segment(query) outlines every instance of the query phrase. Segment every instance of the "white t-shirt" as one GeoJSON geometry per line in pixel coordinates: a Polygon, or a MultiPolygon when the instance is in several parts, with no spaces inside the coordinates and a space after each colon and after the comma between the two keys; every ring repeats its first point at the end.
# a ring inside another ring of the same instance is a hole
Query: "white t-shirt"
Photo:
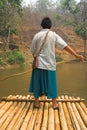
{"type": "Polygon", "coordinates": [[[46,41],[39,55],[38,60],[38,68],[48,70],[56,70],[56,65],[55,52],[55,48],[57,48],[61,50],[65,48],[67,45],[67,44],[59,35],[52,31],[49,31],[49,29],[43,29],[35,35],[32,41],[31,47],[30,48],[30,52],[35,56],[37,56],[37,52],[38,53],[41,46],[43,40],[48,30],[49,32],[47,36],[46,41]]]}

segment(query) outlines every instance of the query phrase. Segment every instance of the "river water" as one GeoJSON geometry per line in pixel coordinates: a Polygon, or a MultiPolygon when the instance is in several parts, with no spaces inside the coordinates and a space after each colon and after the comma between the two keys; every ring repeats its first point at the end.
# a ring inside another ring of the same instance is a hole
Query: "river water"
{"type": "MultiPolygon", "coordinates": [[[[59,96],[66,94],[72,96],[84,98],[87,104],[87,61],[86,63],[74,62],[70,62],[68,63],[64,63],[57,65],[57,74],[58,90],[59,96]]],[[[28,89],[30,81],[31,76],[31,72],[24,73],[20,75],[11,77],[8,76],[11,75],[18,73],[24,72],[29,70],[29,67],[27,66],[25,67],[24,67],[13,69],[4,70],[0,70],[0,79],[2,79],[2,81],[0,81],[0,100],[3,96],[14,95],[25,95],[29,94],[28,91],[28,89]],[[8,79],[5,79],[6,78],[8,79]]]]}

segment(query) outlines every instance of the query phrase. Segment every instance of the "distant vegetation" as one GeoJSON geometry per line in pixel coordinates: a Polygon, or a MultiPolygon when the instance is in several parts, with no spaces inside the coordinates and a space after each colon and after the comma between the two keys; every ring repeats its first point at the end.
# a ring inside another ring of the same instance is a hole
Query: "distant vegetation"
{"type": "Polygon", "coordinates": [[[7,51],[0,53],[0,65],[5,65],[10,64],[11,65],[17,63],[15,64],[23,65],[25,61],[25,59],[24,55],[19,52],[18,50],[14,49],[13,51],[9,50],[11,51],[7,51]]]}
{"type": "MultiPolygon", "coordinates": [[[[35,4],[32,4],[32,0],[31,3],[27,5],[29,6],[23,6],[22,2],[24,1],[22,0],[0,0],[0,52],[1,50],[3,55],[0,56],[0,64],[5,64],[5,62],[3,60],[3,56],[6,55],[7,55],[7,51],[11,48],[8,47],[12,44],[16,45],[20,47],[22,46],[25,48],[23,49],[27,48],[29,49],[33,35],[39,30],[41,29],[40,26],[41,19],[46,16],[52,17],[51,18],[53,23],[53,27],[57,28],[58,27],[62,28],[66,27],[73,28],[73,29],[77,35],[79,35],[84,41],[84,57],[86,53],[87,29],[87,0],[80,0],[79,4],[78,2],[77,4],[76,0],[61,0],[60,2],[57,0],[55,2],[51,0],[37,0],[35,4]],[[35,28],[38,28],[36,31],[35,28]]],[[[14,50],[13,52],[13,48],[12,51],[8,53],[10,53],[9,59],[6,61],[11,64],[12,64],[16,62],[18,63],[19,62],[17,58],[16,60],[14,55],[13,57],[14,50]]],[[[19,56],[20,61],[24,60],[22,59],[22,55],[19,56]]],[[[16,52],[18,56],[18,54],[20,52],[16,52]]],[[[59,33],[63,34],[60,32],[59,32],[59,33]]]]}
{"type": "Polygon", "coordinates": [[[56,56],[56,62],[60,62],[64,60],[59,56],[56,56]]]}

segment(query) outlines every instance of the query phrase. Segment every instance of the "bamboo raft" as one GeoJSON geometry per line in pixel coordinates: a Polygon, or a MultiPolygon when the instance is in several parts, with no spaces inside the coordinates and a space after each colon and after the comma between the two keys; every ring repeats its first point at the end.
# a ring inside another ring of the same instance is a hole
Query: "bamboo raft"
{"type": "Polygon", "coordinates": [[[77,98],[66,96],[62,96],[57,99],[59,105],[59,109],[54,110],[52,107],[52,101],[48,99],[45,97],[40,98],[40,106],[37,110],[37,108],[34,108],[34,101],[35,101],[34,97],[29,95],[25,96],[17,95],[15,96],[11,95],[7,97],[3,97],[0,103],[0,130],[87,130],[87,108],[84,102],[84,99],[77,98]]]}

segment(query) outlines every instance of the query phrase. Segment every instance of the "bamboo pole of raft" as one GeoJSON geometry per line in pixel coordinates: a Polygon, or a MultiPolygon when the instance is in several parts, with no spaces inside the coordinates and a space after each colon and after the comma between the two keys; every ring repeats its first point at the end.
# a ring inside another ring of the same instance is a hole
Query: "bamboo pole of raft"
{"type": "Polygon", "coordinates": [[[48,102],[46,102],[44,108],[44,112],[42,125],[41,130],[47,130],[47,126],[48,116],[48,102]]]}
{"type": "Polygon", "coordinates": [[[3,120],[0,119],[0,125],[1,126],[4,121],[4,119],[2,116],[4,115],[6,113],[13,103],[14,102],[9,102],[11,103],[6,103],[2,108],[1,110],[0,108],[0,118],[1,118],[2,117],[2,119],[3,120]]]}
{"type": "Polygon", "coordinates": [[[30,103],[27,103],[24,107],[19,118],[16,123],[13,129],[13,130],[16,129],[14,130],[19,130],[21,126],[21,124],[22,124],[24,119],[29,107],[30,103]]]}
{"type": "MultiPolygon", "coordinates": [[[[5,124],[4,122],[0,128],[3,130],[5,130],[9,124],[13,116],[13,112],[15,107],[16,107],[17,103],[16,101],[4,115],[3,117],[5,120],[5,124]]],[[[1,120],[3,120],[2,117],[1,120]]]]}
{"type": "MultiPolygon", "coordinates": [[[[21,123],[22,122],[26,112],[27,111],[30,104],[31,103],[27,103],[26,105],[26,102],[22,102],[21,106],[22,104],[23,106],[21,110],[20,108],[20,113],[19,117],[16,121],[12,129],[12,130],[16,129],[14,130],[19,130],[21,123]]],[[[25,96],[23,96],[23,99],[25,99],[25,96]]]]}
{"type": "MultiPolygon", "coordinates": [[[[12,104],[11,108],[10,106],[9,108],[6,112],[5,110],[4,116],[0,119],[1,120],[3,125],[1,127],[1,124],[0,127],[1,128],[3,126],[3,130],[4,130],[4,126],[5,128],[7,123],[8,126],[7,119],[8,119],[7,116],[11,116],[11,112],[9,111],[13,111],[11,109],[13,108],[14,110],[13,106],[16,104],[12,104]],[[6,123],[4,125],[3,123],[5,119],[6,123]]],[[[6,107],[4,104],[3,109],[6,107]]],[[[0,112],[0,114],[1,114],[1,113],[0,112]]]]}
{"type": "Polygon", "coordinates": [[[54,127],[54,111],[52,107],[52,102],[50,102],[49,105],[49,113],[48,126],[48,130],[55,130],[54,127]]]}
{"type": "Polygon", "coordinates": [[[29,123],[26,130],[33,130],[34,127],[34,123],[36,118],[37,112],[39,110],[35,109],[34,109],[32,113],[31,117],[29,121],[29,123]]]}
{"type": "Polygon", "coordinates": [[[87,109],[86,105],[82,102],[80,102],[80,105],[82,109],[83,109],[87,116],[87,109]]]}
{"type": "MultiPolygon", "coordinates": [[[[35,100],[35,98],[33,96],[28,99],[25,99],[21,98],[23,99],[17,98],[13,98],[3,97],[1,101],[8,101],[8,102],[12,101],[25,102],[32,102],[30,101],[34,102],[35,100]]],[[[66,99],[68,100],[64,99],[57,99],[58,102],[78,102],[76,101],[80,102],[85,100],[83,99],[66,99]]],[[[45,100],[47,99],[41,99],[38,101],[43,102],[51,102],[51,100],[49,99],[45,100]]]]}
{"type": "MultiPolygon", "coordinates": [[[[15,111],[15,114],[13,119],[10,123],[6,130],[14,130],[14,126],[20,116],[21,119],[20,115],[26,103],[23,103],[23,105],[20,101],[18,105],[17,106],[17,110],[19,111],[15,111]]],[[[21,98],[21,97],[22,96],[18,97],[21,98]]]]}
{"type": "MultiPolygon", "coordinates": [[[[63,107],[61,102],[59,102],[59,111],[60,119],[62,130],[68,130],[68,129],[65,116],[64,114],[63,107]]],[[[60,99],[60,98],[61,97],[57,98],[60,99]]]]}
{"type": "MultiPolygon", "coordinates": [[[[85,103],[81,101],[80,103],[79,103],[81,107],[84,111],[86,114],[87,116],[87,108],[85,104],[83,104],[85,103]]],[[[81,100],[80,99],[79,96],[77,99],[81,100]]]]}
{"type": "Polygon", "coordinates": [[[44,102],[43,104],[41,101],[39,109],[37,113],[37,115],[34,126],[34,130],[40,130],[41,125],[42,121],[43,111],[44,102]]]}
{"type": "Polygon", "coordinates": [[[30,107],[25,118],[23,123],[20,129],[21,130],[26,130],[27,128],[27,126],[28,124],[33,111],[33,102],[32,104],[31,102],[30,107]]]}
{"type": "MultiPolygon", "coordinates": [[[[79,125],[76,117],[74,111],[72,107],[72,103],[68,102],[67,103],[68,108],[69,112],[69,113],[71,117],[72,122],[75,130],[81,130],[80,126],[79,125]]],[[[66,99],[68,99],[68,96],[65,96],[66,99]]]]}
{"type": "MultiPolygon", "coordinates": [[[[82,120],[76,107],[75,103],[72,102],[72,106],[77,119],[81,129],[83,130],[87,130],[86,129],[85,125],[82,120]]],[[[71,97],[70,98],[71,100],[71,97]]]]}
{"type": "Polygon", "coordinates": [[[0,109],[4,106],[6,102],[4,101],[3,100],[0,104],[0,109]]]}
{"type": "Polygon", "coordinates": [[[83,120],[87,127],[87,114],[85,114],[85,112],[82,108],[77,102],[76,105],[76,106],[78,110],[79,111],[81,116],[83,120]]]}
{"type": "MultiPolygon", "coordinates": [[[[9,102],[6,103],[5,101],[5,104],[3,104],[0,110],[0,117],[7,111],[12,104],[14,102],[7,103],[9,102]]],[[[11,97],[11,96],[12,95],[8,96],[11,97]]]]}
{"type": "MultiPolygon", "coordinates": [[[[62,103],[62,104],[65,116],[67,124],[69,130],[74,130],[72,125],[71,120],[69,114],[69,112],[67,106],[65,102],[62,103]]],[[[61,96],[62,99],[64,99],[64,96],[61,96]]]]}
{"type": "MultiPolygon", "coordinates": [[[[67,106],[69,113],[71,121],[73,125],[73,129],[76,130],[77,130],[74,122],[74,117],[73,119],[74,116],[71,104],[70,102],[65,103],[67,104],[67,106]]],[[[65,97],[66,101],[68,98],[67,94],[65,97]]]]}
{"type": "Polygon", "coordinates": [[[54,120],[55,124],[54,122],[55,126],[55,130],[60,130],[60,126],[59,115],[58,110],[54,110],[54,120]]]}

